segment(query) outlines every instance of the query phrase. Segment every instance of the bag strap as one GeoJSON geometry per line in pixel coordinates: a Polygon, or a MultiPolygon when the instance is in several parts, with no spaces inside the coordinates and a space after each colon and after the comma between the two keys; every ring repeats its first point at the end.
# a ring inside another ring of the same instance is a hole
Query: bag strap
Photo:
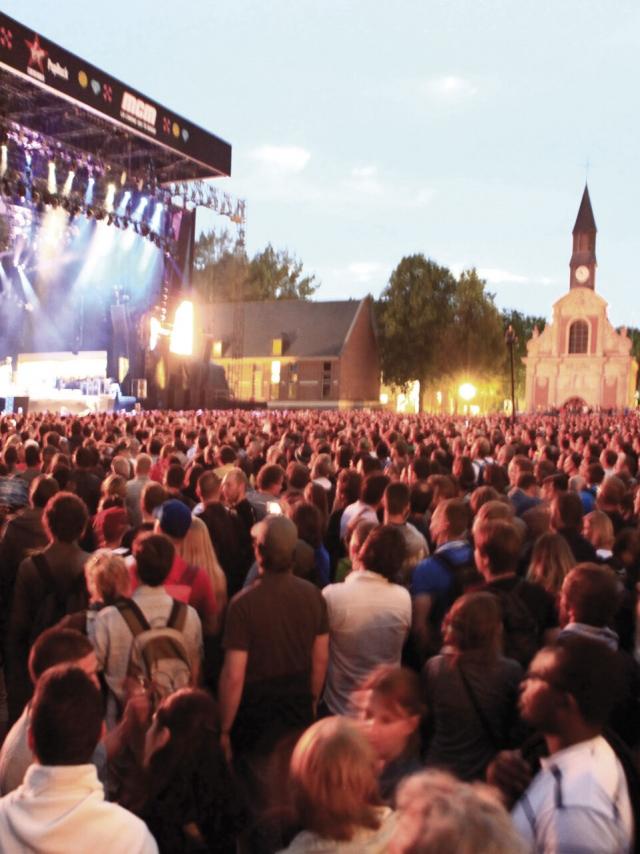
{"type": "Polygon", "coordinates": [[[131,599],[121,599],[114,604],[120,613],[132,634],[135,637],[151,628],[144,614],[135,601],[131,599]]]}
{"type": "Polygon", "coordinates": [[[187,614],[187,607],[185,603],[174,599],[172,607],[167,624],[168,629],[169,628],[175,629],[180,632],[183,632],[187,614]]]}
{"type": "Polygon", "coordinates": [[[478,719],[490,742],[495,749],[499,751],[502,747],[495,735],[493,729],[489,723],[487,718],[481,708],[477,698],[473,691],[466,675],[465,674],[459,661],[458,660],[457,667],[461,681],[478,719]]]}
{"type": "Polygon", "coordinates": [[[188,565],[183,572],[180,579],[179,584],[191,587],[195,581],[198,571],[198,567],[195,565],[188,565]]]}

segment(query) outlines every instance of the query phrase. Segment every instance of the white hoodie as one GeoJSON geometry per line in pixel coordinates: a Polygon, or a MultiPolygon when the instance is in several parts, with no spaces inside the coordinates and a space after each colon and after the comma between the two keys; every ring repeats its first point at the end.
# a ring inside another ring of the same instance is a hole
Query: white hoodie
{"type": "Polygon", "coordinates": [[[4,854],[70,854],[74,852],[89,852],[93,854],[157,854],[158,850],[156,843],[143,821],[122,807],[104,800],[104,791],[92,764],[73,766],[30,766],[20,787],[0,800],[0,851],[4,854]]]}

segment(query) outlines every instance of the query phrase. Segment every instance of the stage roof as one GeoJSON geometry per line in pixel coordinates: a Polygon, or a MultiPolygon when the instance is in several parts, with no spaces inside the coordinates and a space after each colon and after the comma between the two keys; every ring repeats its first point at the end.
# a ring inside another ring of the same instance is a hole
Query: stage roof
{"type": "Polygon", "coordinates": [[[227,176],[231,174],[231,145],[192,123],[0,12],[0,124],[14,123],[50,137],[64,145],[69,145],[132,175],[147,171],[151,161],[159,183],[227,176]]]}

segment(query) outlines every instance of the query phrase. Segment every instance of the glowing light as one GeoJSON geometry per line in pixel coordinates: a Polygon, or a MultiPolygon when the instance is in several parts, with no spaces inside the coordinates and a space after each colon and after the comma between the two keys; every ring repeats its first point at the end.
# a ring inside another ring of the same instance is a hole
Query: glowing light
{"type": "Polygon", "coordinates": [[[108,213],[113,212],[114,208],[115,193],[116,189],[115,183],[112,182],[108,184],[107,190],[105,195],[104,208],[108,213]]]}
{"type": "Polygon", "coordinates": [[[386,393],[381,393],[379,399],[380,403],[384,405],[387,405],[389,401],[389,395],[386,393]]]}
{"type": "Polygon", "coordinates": [[[462,384],[459,388],[459,394],[462,399],[467,402],[471,401],[475,397],[476,393],[476,388],[472,384],[467,382],[462,384]]]}
{"type": "Polygon", "coordinates": [[[132,218],[135,221],[140,221],[148,203],[148,199],[146,197],[142,197],[139,201],[135,211],[132,218]]]}
{"type": "Polygon", "coordinates": [[[69,196],[75,176],[75,172],[72,170],[70,170],[67,175],[63,188],[62,192],[63,196],[69,196]]]}
{"type": "Polygon", "coordinates": [[[281,370],[281,362],[278,360],[273,360],[271,363],[271,384],[277,384],[280,382],[281,370]]]}
{"type": "Polygon", "coordinates": [[[55,163],[52,159],[48,164],[48,173],[47,188],[49,193],[55,194],[57,191],[56,168],[55,163]]]}
{"type": "Polygon", "coordinates": [[[2,144],[0,147],[0,177],[4,176],[7,170],[8,166],[8,148],[6,144],[2,144]]]}
{"type": "Polygon", "coordinates": [[[160,202],[156,202],[154,209],[153,214],[149,222],[150,230],[159,233],[161,229],[162,220],[163,212],[163,204],[160,202]]]}
{"type": "Polygon", "coordinates": [[[85,205],[89,205],[92,203],[93,199],[95,181],[95,177],[89,177],[87,184],[84,201],[85,205]]]}
{"type": "Polygon", "coordinates": [[[193,340],[194,310],[192,301],[184,300],[177,308],[170,340],[170,351],[177,355],[191,355],[193,351],[193,340]]]}
{"type": "Polygon", "coordinates": [[[131,192],[126,190],[123,194],[118,207],[117,212],[119,216],[124,216],[126,212],[131,196],[131,192]]]}
{"type": "Polygon", "coordinates": [[[149,350],[154,351],[158,343],[159,337],[161,333],[161,325],[159,320],[155,317],[151,317],[150,321],[149,330],[149,350]]]}

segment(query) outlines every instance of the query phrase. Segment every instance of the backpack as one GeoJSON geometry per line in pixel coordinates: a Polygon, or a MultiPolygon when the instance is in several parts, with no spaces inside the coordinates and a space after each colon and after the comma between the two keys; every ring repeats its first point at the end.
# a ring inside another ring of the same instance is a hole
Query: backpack
{"type": "Polygon", "coordinates": [[[127,676],[145,684],[145,687],[150,687],[156,699],[161,700],[180,689],[194,684],[190,660],[184,642],[183,631],[187,615],[187,607],[185,603],[173,599],[173,605],[166,626],[152,628],[138,605],[130,598],[115,603],[117,608],[132,633],[133,638],[127,671],[127,676]]]}
{"type": "Polygon", "coordinates": [[[509,591],[495,590],[490,591],[499,599],[503,611],[504,643],[504,655],[509,658],[516,659],[525,669],[539,649],[539,628],[538,623],[522,598],[520,592],[523,583],[520,579],[517,584],[509,591]]]}
{"type": "Polygon", "coordinates": [[[483,580],[475,565],[473,551],[468,559],[457,564],[448,556],[447,550],[441,552],[437,552],[432,556],[445,565],[450,574],[452,579],[451,597],[448,608],[458,598],[465,593],[482,582],[483,580]]]}
{"type": "Polygon", "coordinates": [[[35,553],[31,557],[44,588],[44,594],[38,605],[37,611],[31,625],[30,638],[30,644],[45,630],[55,625],[67,615],[86,608],[88,601],[84,572],[79,573],[67,586],[63,587],[53,573],[46,557],[43,553],[35,553]]]}

